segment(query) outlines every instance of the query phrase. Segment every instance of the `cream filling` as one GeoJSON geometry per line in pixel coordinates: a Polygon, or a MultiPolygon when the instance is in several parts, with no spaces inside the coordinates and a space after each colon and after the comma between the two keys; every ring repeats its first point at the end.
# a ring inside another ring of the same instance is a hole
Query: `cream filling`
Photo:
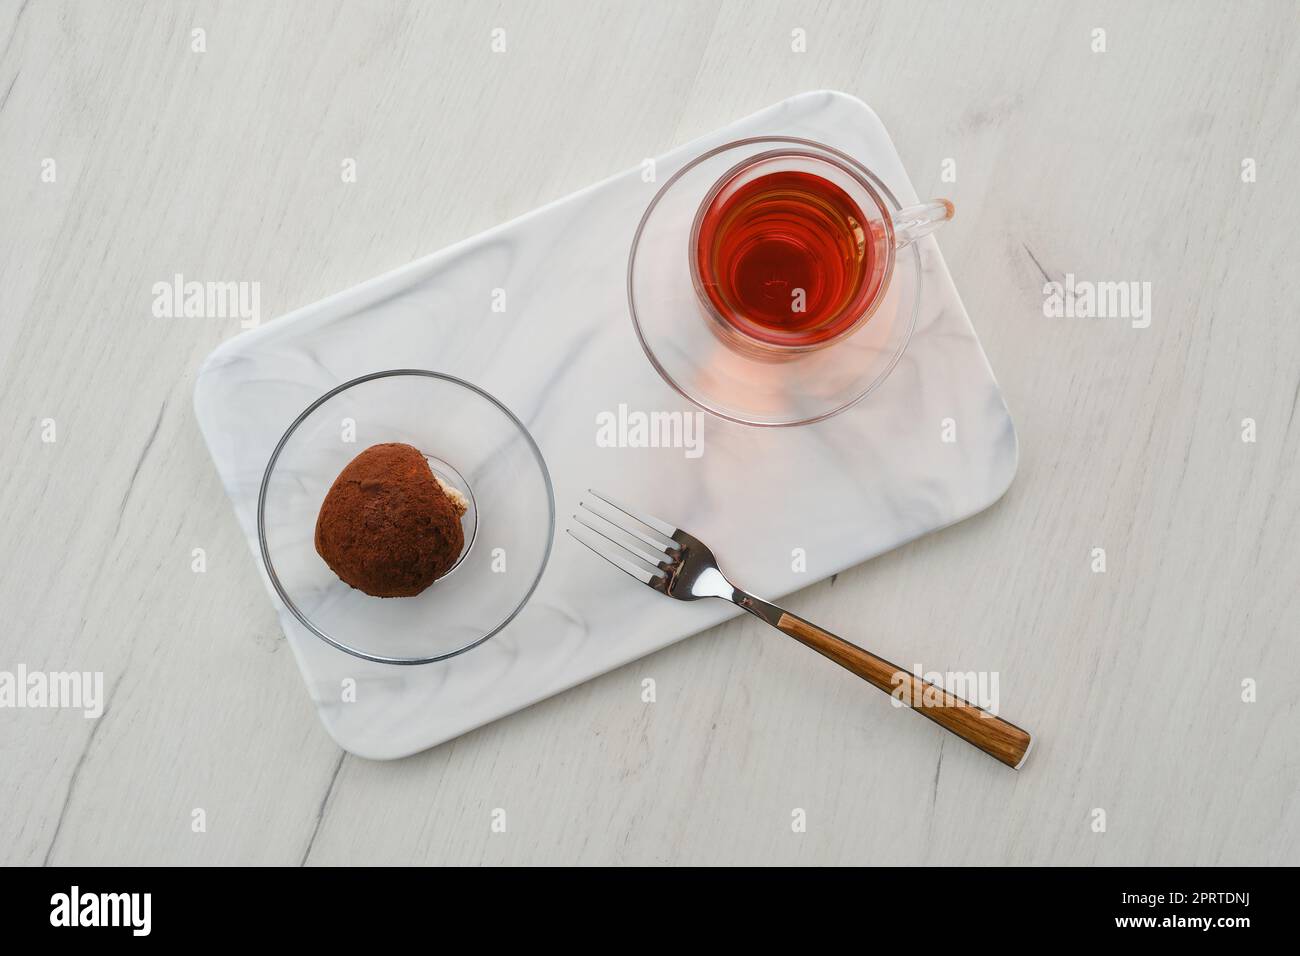
{"type": "Polygon", "coordinates": [[[469,506],[469,502],[465,495],[455,488],[450,485],[435,473],[434,474],[435,479],[452,503],[459,517],[464,515],[467,511],[469,506]]]}

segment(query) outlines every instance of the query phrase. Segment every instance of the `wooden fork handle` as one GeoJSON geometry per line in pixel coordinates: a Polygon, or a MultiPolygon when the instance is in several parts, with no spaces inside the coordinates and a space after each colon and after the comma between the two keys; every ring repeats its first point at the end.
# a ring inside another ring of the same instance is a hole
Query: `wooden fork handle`
{"type": "Polygon", "coordinates": [[[1006,765],[1017,770],[1022,767],[1032,747],[1032,736],[1022,729],[846,641],[788,612],[782,612],[776,624],[777,628],[875,686],[1006,765]]]}

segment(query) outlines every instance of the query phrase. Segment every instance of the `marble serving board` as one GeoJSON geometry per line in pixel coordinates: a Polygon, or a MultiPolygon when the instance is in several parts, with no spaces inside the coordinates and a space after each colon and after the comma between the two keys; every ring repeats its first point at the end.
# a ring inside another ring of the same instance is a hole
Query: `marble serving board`
{"type": "Polygon", "coordinates": [[[654,183],[638,167],[430,256],[231,339],[211,353],[198,374],[194,397],[197,419],[322,721],[341,748],[369,759],[394,759],[431,747],[707,628],[740,612],[725,602],[674,603],[614,571],[562,531],[586,488],[594,487],[687,529],[711,544],[731,577],[757,594],[777,598],[982,510],[1003,495],[1017,468],[1017,440],[1007,408],[933,237],[918,243],[924,279],[915,336],[888,380],[861,404],[819,425],[756,429],[705,416],[701,448],[606,447],[596,439],[602,413],[696,410],[660,379],[642,352],[628,314],[625,262],[637,223],[659,184],[697,154],[729,140],[763,134],[814,139],[848,153],[876,172],[904,205],[919,201],[885,127],[865,103],[844,94],[822,90],[788,99],[656,159],[654,183]],[[361,374],[404,366],[453,373],[490,391],[527,425],[545,457],[553,479],[559,523],[548,568],[525,610],[494,638],[464,655],[430,665],[402,667],[365,662],[328,646],[301,626],[275,596],[260,560],[255,524],[258,489],[267,459],[287,425],[320,394],[361,374]],[[955,419],[957,442],[939,440],[945,418],[955,419]],[[494,289],[507,289],[506,312],[492,311],[494,289]],[[356,700],[343,702],[346,680],[356,681],[356,700]]]}

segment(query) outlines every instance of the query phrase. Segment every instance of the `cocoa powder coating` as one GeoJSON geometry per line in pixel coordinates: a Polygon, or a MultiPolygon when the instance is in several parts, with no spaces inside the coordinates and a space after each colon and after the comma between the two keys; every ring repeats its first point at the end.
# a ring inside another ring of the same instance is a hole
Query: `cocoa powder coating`
{"type": "Polygon", "coordinates": [[[452,568],[463,548],[464,536],[458,508],[439,483],[419,449],[403,443],[385,443],[367,448],[345,467],[334,482],[321,506],[315,532],[316,551],[341,580],[371,596],[383,597],[415,596],[452,568]]]}

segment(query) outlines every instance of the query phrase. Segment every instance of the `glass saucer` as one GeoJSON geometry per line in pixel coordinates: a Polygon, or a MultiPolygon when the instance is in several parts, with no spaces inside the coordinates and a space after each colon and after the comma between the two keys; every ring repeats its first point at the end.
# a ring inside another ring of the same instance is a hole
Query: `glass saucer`
{"type": "Polygon", "coordinates": [[[793,150],[835,163],[866,192],[875,194],[891,217],[903,208],[881,179],[850,156],[812,141],[791,137],[762,137],[731,142],[702,154],[668,179],[652,200],[637,229],[630,254],[627,281],[629,308],[637,334],[649,360],[668,384],[692,402],[725,419],[756,426],[789,426],[821,421],[854,405],[881,384],[899,360],[916,325],[922,268],[914,242],[897,250],[888,283],[869,318],[822,348],[786,349],[738,344],[735,335],[720,334],[718,319],[710,314],[695,284],[692,241],[697,215],[719,186],[736,170],[769,152],[793,150]]]}
{"type": "Polygon", "coordinates": [[[483,643],[513,619],[531,596],[547,563],[553,538],[555,511],[551,481],[542,454],[522,423],[503,405],[482,389],[452,376],[424,370],[392,370],[370,374],[340,385],[312,403],[288,428],[267,463],[258,500],[257,525],[263,563],[275,589],[291,613],[311,632],[340,650],[368,660],[392,664],[423,664],[451,657],[483,643]],[[339,472],[365,448],[385,442],[404,442],[422,451],[436,475],[465,494],[471,505],[462,520],[466,543],[457,565],[416,597],[375,598],[341,581],[315,550],[315,526],[321,504],[339,472]]]}

